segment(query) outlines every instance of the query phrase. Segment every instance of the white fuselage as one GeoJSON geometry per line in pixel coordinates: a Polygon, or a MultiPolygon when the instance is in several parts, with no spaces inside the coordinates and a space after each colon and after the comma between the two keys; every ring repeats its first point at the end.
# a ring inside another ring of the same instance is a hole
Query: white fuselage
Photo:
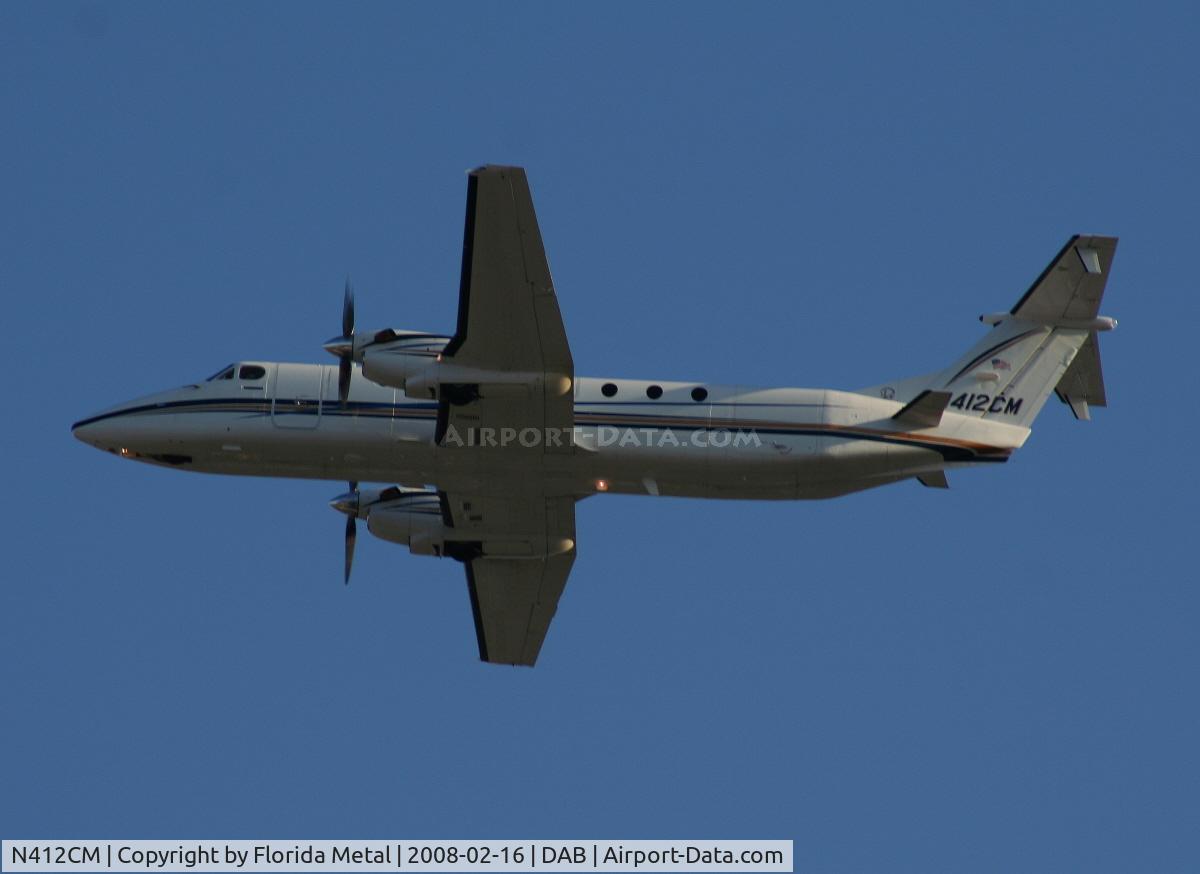
{"type": "MultiPolygon", "coordinates": [[[[580,377],[574,383],[575,452],[547,455],[537,489],[581,496],[599,491],[715,498],[770,499],[826,498],[964,464],[1004,461],[1027,437],[1029,429],[948,411],[936,428],[912,429],[892,418],[902,406],[898,401],[849,392],[791,388],[763,389],[690,383],[580,377]]],[[[409,399],[402,391],[372,383],[355,370],[347,404],[337,401],[337,366],[244,361],[264,371],[259,380],[217,379],[145,397],[76,423],[73,431],[82,441],[130,458],[201,472],[422,485],[502,492],[521,490],[527,484],[518,467],[506,472],[486,451],[469,453],[480,460],[472,468],[442,463],[452,449],[433,445],[438,403],[409,399]]],[[[515,433],[473,436],[480,448],[523,439],[515,433]]]]}
{"type": "Polygon", "coordinates": [[[202,382],[135,400],[73,424],[76,438],[125,458],[200,472],[335,480],[349,484],[329,505],[345,516],[343,581],[349,583],[359,520],[378,538],[408,547],[413,554],[452,558],[464,565],[480,659],[491,663],[534,665],[577,555],[576,501],[600,492],[728,499],[820,499],[914,478],[929,488],[947,488],[946,468],[1005,460],[1028,438],[1030,425],[1053,391],[1082,419],[1091,405],[1106,405],[1096,336],[1116,323],[1097,314],[1116,244],[1115,238],[1074,235],[1011,311],[983,317],[991,329],[945,369],[854,392],[577,377],[524,169],[489,164],[469,172],[457,324],[452,335],[405,329],[356,330],[353,290],[346,281],[340,333],[323,344],[338,366],[259,362],[237,362],[202,382]]]}

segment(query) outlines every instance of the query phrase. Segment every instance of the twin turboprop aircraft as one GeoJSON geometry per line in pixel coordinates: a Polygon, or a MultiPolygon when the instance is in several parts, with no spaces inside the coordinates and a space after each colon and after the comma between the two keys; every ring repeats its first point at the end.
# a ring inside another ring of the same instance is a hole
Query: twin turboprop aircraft
{"type": "Polygon", "coordinates": [[[400,329],[355,332],[352,294],[347,286],[341,335],[325,344],[337,366],[245,361],[226,367],[206,381],[135,400],[74,423],[75,437],[122,457],[200,472],[345,480],[351,489],[331,504],[347,516],[345,574],[348,582],[358,519],[373,533],[421,555],[453,558],[464,564],[481,660],[528,666],[534,665],[576,556],[575,501],[600,492],[740,499],[824,499],[911,478],[944,489],[947,469],[1004,461],[1027,440],[1032,422],[1052,392],[1085,420],[1090,406],[1106,405],[1097,336],[1116,325],[1098,311],[1118,240],[1112,237],[1073,236],[1011,311],[980,317],[992,329],[945,370],[854,391],[785,388],[767,389],[655,380],[576,378],[524,170],[487,165],[469,173],[457,330],[452,337],[400,329]],[[396,483],[383,489],[358,488],[360,482],[396,483]]]}

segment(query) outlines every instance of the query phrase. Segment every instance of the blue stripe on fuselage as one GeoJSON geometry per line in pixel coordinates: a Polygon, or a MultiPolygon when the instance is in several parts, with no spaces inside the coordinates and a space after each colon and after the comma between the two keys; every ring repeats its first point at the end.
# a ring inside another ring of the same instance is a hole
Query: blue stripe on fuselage
{"type": "MultiPolygon", "coordinates": [[[[275,409],[275,400],[235,397],[179,400],[142,405],[113,411],[78,421],[72,425],[72,430],[93,423],[119,417],[172,411],[187,412],[245,412],[252,415],[280,415],[373,416],[403,419],[434,418],[439,405],[435,402],[418,402],[409,404],[351,401],[344,407],[335,401],[322,401],[302,399],[304,405],[275,409]]],[[[950,461],[995,462],[1007,461],[1007,454],[983,455],[970,448],[926,440],[900,432],[870,431],[849,427],[758,422],[746,429],[759,433],[786,436],[828,436],[841,439],[860,440],[921,448],[937,452],[950,461]]],[[[577,424],[597,427],[674,429],[683,431],[728,430],[739,427],[736,421],[700,423],[694,417],[675,419],[649,413],[582,411],[577,412],[577,424]]],[[[623,402],[623,406],[689,406],[685,404],[644,402],[623,402]]],[[[821,404],[770,404],[785,407],[813,407],[821,404]]],[[[578,406],[609,402],[580,402],[578,406]]]]}

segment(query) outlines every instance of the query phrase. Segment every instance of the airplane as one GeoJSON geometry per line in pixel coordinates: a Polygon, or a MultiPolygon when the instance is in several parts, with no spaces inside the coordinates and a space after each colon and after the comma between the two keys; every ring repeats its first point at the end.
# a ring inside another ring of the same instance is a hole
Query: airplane
{"type": "Polygon", "coordinates": [[[82,441],[127,459],[189,471],[346,481],[350,489],[330,503],[345,516],[344,580],[349,581],[359,519],[378,538],[408,546],[413,554],[449,558],[464,564],[479,656],[486,663],[534,666],[576,557],[575,503],[602,492],[718,499],[823,499],[910,479],[932,488],[947,488],[947,470],[1005,462],[1028,438],[1032,423],[1052,392],[1081,420],[1107,404],[1097,337],[1117,324],[1098,312],[1117,244],[1116,237],[1073,235],[1011,310],[979,317],[991,329],[945,369],[857,390],[766,388],[646,379],[576,377],[524,169],[490,164],[469,172],[457,326],[452,336],[395,328],[357,332],[351,286],[345,283],[341,334],[324,344],[336,366],[242,360],[199,382],[129,401],[74,423],[71,431],[82,441]],[[361,482],[393,484],[362,489],[361,482]]]}

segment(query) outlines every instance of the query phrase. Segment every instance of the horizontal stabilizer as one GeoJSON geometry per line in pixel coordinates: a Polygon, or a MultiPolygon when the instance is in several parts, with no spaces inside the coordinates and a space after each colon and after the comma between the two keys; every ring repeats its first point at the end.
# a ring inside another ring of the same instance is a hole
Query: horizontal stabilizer
{"type": "Polygon", "coordinates": [[[916,477],[922,485],[930,488],[947,489],[949,488],[948,480],[945,472],[941,470],[920,474],[916,477]]]}
{"type": "Polygon", "coordinates": [[[937,427],[940,423],[944,412],[952,397],[951,392],[941,391],[925,390],[893,416],[894,420],[908,427],[923,428],[930,428],[937,427]]]}
{"type": "Polygon", "coordinates": [[[1117,244],[1117,237],[1075,235],[1071,238],[1010,312],[1019,319],[1037,323],[1054,323],[1064,320],[1080,322],[1096,319],[1117,244]]]}
{"type": "Polygon", "coordinates": [[[1069,405],[1077,419],[1087,420],[1091,417],[1088,412],[1088,406],[1107,407],[1107,401],[1101,366],[1097,334],[1094,330],[1082,345],[1070,366],[1056,385],[1055,391],[1060,400],[1069,405]]]}

